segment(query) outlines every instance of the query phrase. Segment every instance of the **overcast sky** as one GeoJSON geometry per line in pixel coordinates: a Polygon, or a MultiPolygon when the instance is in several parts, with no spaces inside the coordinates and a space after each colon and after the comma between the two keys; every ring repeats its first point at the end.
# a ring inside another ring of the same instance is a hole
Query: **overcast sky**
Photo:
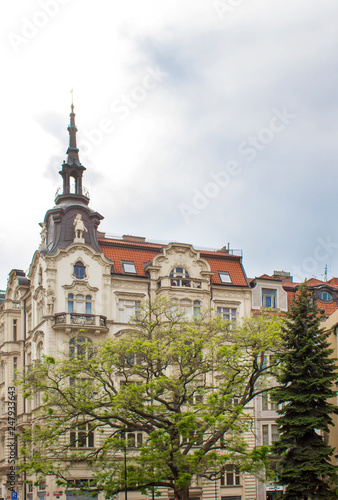
{"type": "Polygon", "coordinates": [[[5,288],[8,274],[12,268],[27,270],[40,241],[40,226],[46,211],[54,205],[54,193],[62,181],[58,173],[67,148],[71,91],[73,87],[81,162],[86,168],[84,183],[90,191],[92,207],[105,217],[99,228],[113,235],[130,234],[144,236],[149,240],[182,241],[200,247],[220,248],[229,242],[231,248],[243,250],[243,263],[249,277],[284,269],[291,272],[297,280],[313,276],[322,278],[327,264],[329,277],[338,275],[338,238],[335,212],[338,193],[338,0],[124,0],[119,2],[112,0],[8,0],[1,3],[1,149],[0,290],[5,288]]]}

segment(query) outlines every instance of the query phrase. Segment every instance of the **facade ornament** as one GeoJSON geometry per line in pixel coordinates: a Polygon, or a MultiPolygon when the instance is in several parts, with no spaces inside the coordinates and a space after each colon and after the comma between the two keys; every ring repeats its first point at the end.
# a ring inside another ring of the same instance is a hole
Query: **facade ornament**
{"type": "Polygon", "coordinates": [[[39,250],[41,251],[43,251],[47,250],[46,242],[47,238],[47,227],[45,222],[44,222],[39,223],[39,224],[41,228],[40,234],[41,238],[41,243],[40,241],[39,250]]]}
{"type": "Polygon", "coordinates": [[[48,284],[47,293],[47,314],[49,315],[53,315],[54,311],[54,302],[56,298],[54,294],[54,292],[51,286],[49,285],[48,284]]]}
{"type": "Polygon", "coordinates": [[[83,233],[88,231],[82,220],[82,215],[78,213],[75,217],[73,222],[75,235],[74,239],[74,243],[85,243],[84,236],[83,238],[83,233]]]}

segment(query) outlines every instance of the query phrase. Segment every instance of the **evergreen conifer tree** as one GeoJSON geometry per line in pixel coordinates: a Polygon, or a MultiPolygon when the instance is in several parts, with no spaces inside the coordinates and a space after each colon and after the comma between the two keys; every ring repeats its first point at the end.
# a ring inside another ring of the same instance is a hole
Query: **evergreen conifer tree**
{"type": "Polygon", "coordinates": [[[327,443],[325,436],[333,422],[331,415],[338,412],[338,407],[331,403],[329,399],[337,396],[333,384],[337,378],[335,362],[331,355],[333,351],[328,341],[329,333],[320,328],[320,319],[317,307],[314,303],[312,293],[303,282],[298,291],[283,328],[284,350],[280,357],[281,367],[278,379],[280,385],[274,392],[274,400],[281,405],[277,421],[280,433],[279,440],[273,445],[273,451],[279,460],[278,469],[278,483],[287,487],[282,499],[290,500],[338,498],[334,492],[338,481],[337,468],[331,462],[334,449],[327,443]]]}

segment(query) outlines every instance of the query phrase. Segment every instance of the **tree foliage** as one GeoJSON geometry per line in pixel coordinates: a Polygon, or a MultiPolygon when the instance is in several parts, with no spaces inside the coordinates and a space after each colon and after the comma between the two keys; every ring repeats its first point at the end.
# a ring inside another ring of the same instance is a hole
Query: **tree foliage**
{"type": "Polygon", "coordinates": [[[320,328],[320,318],[311,292],[304,283],[300,287],[283,328],[283,352],[280,357],[281,369],[278,379],[280,385],[274,392],[274,399],[281,407],[277,421],[280,432],[280,438],[274,445],[274,451],[280,459],[278,470],[278,483],[287,486],[283,498],[289,500],[338,498],[332,491],[331,486],[338,481],[337,469],[331,462],[334,450],[326,441],[325,436],[333,422],[330,414],[338,413],[338,407],[330,403],[329,399],[337,396],[332,384],[336,381],[336,367],[328,341],[329,333],[320,328]]]}
{"type": "Polygon", "coordinates": [[[59,360],[46,356],[43,361],[27,372],[22,382],[27,398],[39,390],[43,395],[43,405],[35,415],[35,420],[23,436],[21,451],[24,457],[21,465],[29,474],[54,475],[65,484],[72,479],[71,470],[85,460],[92,473],[96,487],[108,496],[123,490],[149,490],[160,487],[172,488],[177,499],[189,499],[189,487],[197,476],[212,480],[219,478],[228,461],[250,471],[265,458],[267,448],[249,450],[243,434],[251,431],[252,416],[246,408],[256,395],[269,389],[269,381],[277,366],[268,364],[266,354],[276,352],[280,346],[278,317],[262,316],[243,321],[240,327],[235,328],[220,319],[187,321],[164,299],[144,308],[128,330],[99,344],[80,344],[77,350],[72,346],[71,355],[60,355],[59,360]],[[124,452],[127,465],[127,475],[125,469],[124,452]]]}

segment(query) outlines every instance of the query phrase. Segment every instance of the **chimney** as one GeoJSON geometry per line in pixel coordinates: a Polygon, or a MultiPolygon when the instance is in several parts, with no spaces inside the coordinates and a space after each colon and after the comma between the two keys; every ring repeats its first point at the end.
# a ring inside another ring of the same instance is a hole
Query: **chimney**
{"type": "Polygon", "coordinates": [[[273,274],[273,278],[282,280],[284,282],[293,282],[293,278],[290,274],[290,272],[282,271],[274,271],[273,274]]]}
{"type": "Polygon", "coordinates": [[[146,238],[144,237],[128,235],[123,235],[122,237],[123,241],[135,242],[139,242],[140,243],[145,242],[146,238]]]}

